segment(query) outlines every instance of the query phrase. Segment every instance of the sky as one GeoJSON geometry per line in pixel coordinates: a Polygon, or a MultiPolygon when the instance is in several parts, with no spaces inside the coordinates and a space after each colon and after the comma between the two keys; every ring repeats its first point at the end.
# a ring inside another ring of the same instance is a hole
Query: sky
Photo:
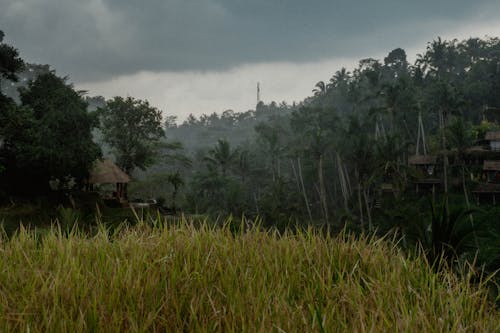
{"type": "Polygon", "coordinates": [[[177,115],[181,121],[191,113],[197,115],[227,110],[244,111],[255,108],[257,81],[261,86],[261,99],[265,102],[298,102],[310,95],[316,82],[329,79],[341,67],[354,68],[360,59],[369,57],[381,59],[396,47],[403,47],[411,60],[424,51],[427,43],[440,36],[447,39],[491,36],[500,37],[500,0],[308,0],[10,0],[0,0],[0,29],[6,33],[4,41],[19,49],[22,58],[29,62],[48,64],[61,76],[67,76],[76,88],[88,91],[89,96],[101,95],[110,98],[118,95],[146,99],[169,115],[177,115]]]}

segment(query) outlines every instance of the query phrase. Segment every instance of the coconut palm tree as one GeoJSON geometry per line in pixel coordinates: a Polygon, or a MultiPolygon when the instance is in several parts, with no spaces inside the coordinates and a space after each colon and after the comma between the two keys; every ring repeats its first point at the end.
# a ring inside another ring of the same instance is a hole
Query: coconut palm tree
{"type": "Polygon", "coordinates": [[[229,168],[236,159],[238,155],[238,150],[232,150],[228,141],[224,139],[219,139],[215,147],[209,150],[208,156],[205,157],[205,161],[215,167],[219,169],[224,177],[225,177],[229,168]]]}
{"type": "Polygon", "coordinates": [[[176,172],[167,176],[167,181],[173,186],[172,197],[172,209],[174,214],[176,214],[176,208],[177,210],[176,203],[176,198],[180,187],[184,185],[184,181],[181,176],[179,171],[176,171],[176,172]]]}
{"type": "Polygon", "coordinates": [[[351,78],[351,74],[346,68],[342,67],[341,70],[336,71],[334,75],[330,78],[329,83],[326,88],[328,89],[345,87],[347,88],[348,83],[351,78]]]}
{"type": "Polygon", "coordinates": [[[315,87],[312,91],[314,94],[314,96],[322,96],[326,95],[327,87],[327,86],[324,81],[318,81],[320,82],[316,83],[315,87]]]}

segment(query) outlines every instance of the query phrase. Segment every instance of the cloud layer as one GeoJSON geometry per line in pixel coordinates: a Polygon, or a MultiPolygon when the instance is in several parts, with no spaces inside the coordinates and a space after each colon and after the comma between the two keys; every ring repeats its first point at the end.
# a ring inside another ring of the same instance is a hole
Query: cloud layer
{"type": "Polygon", "coordinates": [[[183,119],[190,113],[198,114],[231,109],[245,111],[255,106],[255,84],[261,82],[264,101],[299,101],[310,94],[315,82],[327,79],[342,66],[353,68],[359,59],[367,57],[381,58],[395,47],[404,47],[410,57],[425,50],[425,43],[439,36],[450,38],[500,36],[500,3],[496,0],[422,0],[418,1],[382,0],[375,1],[361,0],[152,0],[0,0],[0,29],[6,33],[6,41],[19,49],[23,58],[30,62],[49,64],[61,75],[68,75],[79,89],[88,89],[90,95],[128,95],[149,100],[153,104],[183,119]]]}
{"type": "Polygon", "coordinates": [[[371,1],[351,0],[318,0],[312,1],[290,0],[147,0],[0,0],[0,28],[6,32],[7,40],[13,43],[28,60],[51,64],[77,81],[93,81],[145,71],[222,70],[244,64],[283,61],[308,62],[339,57],[354,57],[366,50],[379,52],[387,48],[387,41],[397,44],[404,43],[409,36],[419,36],[433,28],[436,23],[459,22],[484,12],[495,13],[500,11],[500,4],[493,0],[443,0],[438,2],[429,0],[414,1],[388,0],[371,1]]]}
{"type": "Polygon", "coordinates": [[[309,94],[317,79],[325,75],[325,68],[331,69],[354,65],[351,59],[336,59],[334,60],[298,64],[286,62],[263,64],[247,65],[225,71],[207,71],[201,72],[195,71],[173,72],[143,72],[118,77],[105,81],[79,84],[78,88],[94,92],[98,92],[108,98],[119,95],[128,95],[143,99],[147,99],[153,104],[169,114],[176,114],[182,121],[191,113],[198,115],[205,113],[220,112],[230,108],[236,111],[245,111],[254,108],[256,103],[256,83],[261,81],[261,99],[267,103],[272,101],[292,103],[298,102],[309,94]]]}

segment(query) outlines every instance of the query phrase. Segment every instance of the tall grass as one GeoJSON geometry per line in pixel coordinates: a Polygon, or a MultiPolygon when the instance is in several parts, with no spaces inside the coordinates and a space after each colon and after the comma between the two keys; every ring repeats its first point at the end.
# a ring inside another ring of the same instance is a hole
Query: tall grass
{"type": "Polygon", "coordinates": [[[111,234],[102,227],[92,238],[74,231],[68,235],[60,230],[54,229],[41,236],[23,229],[9,239],[2,237],[0,247],[0,331],[59,332],[102,331],[214,331],[306,332],[310,331],[405,332],[493,332],[500,327],[499,313],[487,300],[487,293],[483,285],[475,285],[450,273],[434,273],[422,258],[407,258],[391,242],[366,238],[356,239],[343,234],[335,237],[316,233],[311,229],[303,232],[280,234],[255,228],[236,234],[226,227],[193,226],[185,221],[177,225],[150,227],[143,223],[133,227],[125,227],[111,234]]]}

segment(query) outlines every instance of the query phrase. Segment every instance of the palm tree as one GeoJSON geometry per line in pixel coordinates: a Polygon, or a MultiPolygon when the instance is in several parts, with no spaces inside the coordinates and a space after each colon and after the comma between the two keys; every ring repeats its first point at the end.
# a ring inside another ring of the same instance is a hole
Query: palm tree
{"type": "Polygon", "coordinates": [[[343,129],[342,134],[343,138],[342,142],[339,146],[341,156],[352,168],[356,185],[359,209],[359,217],[361,226],[364,230],[364,219],[363,196],[365,204],[369,227],[371,228],[371,214],[369,204],[370,187],[374,180],[377,171],[376,166],[375,155],[372,149],[374,143],[368,133],[368,129],[370,124],[368,120],[355,116],[351,116],[346,128],[343,129]]]}
{"type": "MultiPolygon", "coordinates": [[[[447,130],[449,138],[449,142],[452,147],[456,149],[456,161],[455,163],[459,165],[461,170],[461,178],[462,186],[466,202],[468,209],[470,206],[469,197],[466,182],[465,157],[465,153],[466,149],[472,145],[474,141],[474,139],[472,131],[463,120],[460,116],[453,123],[448,126],[447,130]]],[[[470,219],[472,223],[474,222],[471,214],[470,219]]]]}
{"type": "Polygon", "coordinates": [[[272,178],[274,182],[280,175],[279,162],[282,156],[283,150],[285,149],[284,138],[287,133],[280,123],[274,121],[269,124],[264,122],[260,123],[254,128],[257,133],[259,142],[264,146],[269,159],[271,164],[272,178]]]}
{"type": "Polygon", "coordinates": [[[312,91],[314,94],[314,96],[322,96],[326,95],[327,87],[324,81],[318,81],[320,82],[316,83],[315,87],[312,91]]]}
{"type": "Polygon", "coordinates": [[[181,176],[178,170],[176,172],[167,176],[167,181],[173,186],[172,199],[172,205],[173,213],[176,214],[176,199],[178,192],[179,188],[184,185],[184,181],[181,176]]]}
{"type": "Polygon", "coordinates": [[[466,217],[477,211],[473,209],[450,211],[446,198],[440,208],[431,203],[432,215],[430,227],[430,235],[427,239],[428,244],[430,259],[434,263],[442,257],[448,261],[457,258],[460,254],[464,254],[473,251],[477,245],[477,241],[475,232],[476,228],[471,220],[468,223],[466,217]]]}
{"type": "Polygon", "coordinates": [[[219,139],[215,147],[211,149],[205,159],[208,163],[220,169],[223,176],[225,177],[228,169],[238,156],[238,150],[231,150],[230,144],[227,140],[223,139],[219,139]]]}
{"type": "Polygon", "coordinates": [[[342,66],[341,70],[335,72],[335,74],[330,78],[329,83],[326,88],[328,89],[335,88],[343,87],[347,87],[348,84],[351,77],[351,73],[347,71],[347,69],[343,67],[342,66]]]}
{"type": "Polygon", "coordinates": [[[304,145],[303,148],[313,156],[317,163],[317,171],[319,188],[318,189],[321,206],[326,223],[329,219],[327,200],[327,194],[324,173],[325,154],[333,146],[333,134],[337,124],[337,117],[335,112],[330,108],[303,108],[292,115],[291,125],[301,136],[301,140],[304,145]]]}
{"type": "Polygon", "coordinates": [[[243,150],[239,153],[238,164],[238,171],[240,175],[242,183],[245,183],[246,177],[250,172],[251,171],[250,158],[250,154],[248,150],[243,150]]]}

